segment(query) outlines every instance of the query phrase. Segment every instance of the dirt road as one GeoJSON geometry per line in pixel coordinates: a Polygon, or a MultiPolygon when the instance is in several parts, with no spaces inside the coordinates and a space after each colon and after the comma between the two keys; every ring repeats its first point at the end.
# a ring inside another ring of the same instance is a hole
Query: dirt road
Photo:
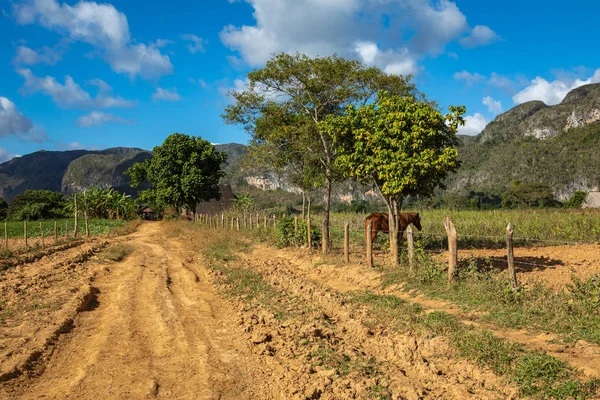
{"type": "Polygon", "coordinates": [[[75,399],[138,398],[202,399],[231,398],[251,398],[251,391],[244,383],[244,375],[237,366],[252,364],[240,359],[245,356],[235,348],[239,343],[231,329],[228,311],[222,307],[209,286],[201,269],[196,269],[181,258],[177,242],[164,239],[158,224],[144,224],[128,241],[136,250],[125,262],[101,268],[96,274],[93,283],[98,298],[87,309],[76,317],[74,328],[60,340],[42,374],[34,379],[21,379],[2,388],[5,396],[24,398],[71,398],[75,399]]]}
{"type": "Polygon", "coordinates": [[[232,256],[215,246],[234,232],[220,232],[186,224],[144,223],[133,234],[110,241],[126,243],[134,251],[122,262],[109,262],[95,255],[104,244],[88,244],[0,273],[0,295],[8,300],[0,302],[0,399],[346,399],[350,398],[413,399],[494,399],[517,398],[518,388],[487,370],[457,357],[443,336],[423,336],[408,329],[394,329],[374,321],[366,305],[350,301],[344,293],[355,290],[376,290],[378,278],[372,270],[365,274],[360,265],[335,271],[295,256],[294,252],[253,244],[241,236],[232,256]],[[210,259],[206,250],[217,254],[210,259]]]}

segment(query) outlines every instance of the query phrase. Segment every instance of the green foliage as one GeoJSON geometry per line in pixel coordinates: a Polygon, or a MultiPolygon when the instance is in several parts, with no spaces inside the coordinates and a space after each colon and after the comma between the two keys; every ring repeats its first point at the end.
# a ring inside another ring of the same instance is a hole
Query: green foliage
{"type": "Polygon", "coordinates": [[[53,192],[48,190],[26,190],[23,194],[16,196],[11,202],[8,209],[8,215],[11,220],[33,220],[44,219],[61,218],[65,216],[65,207],[66,203],[62,193],[53,192]]]}
{"type": "MultiPolygon", "coordinates": [[[[277,231],[276,235],[277,245],[281,247],[294,246],[302,246],[308,244],[308,233],[306,221],[298,218],[298,228],[296,233],[294,229],[294,218],[283,218],[277,221],[277,231]]],[[[321,232],[317,227],[311,226],[311,237],[313,246],[319,246],[322,238],[321,232]]]]}
{"type": "Polygon", "coordinates": [[[120,193],[110,187],[109,189],[92,189],[78,193],[71,197],[69,202],[66,207],[69,212],[74,212],[74,199],[77,198],[78,211],[81,215],[87,210],[88,216],[92,218],[121,219],[132,219],[136,218],[136,210],[137,212],[136,202],[129,196],[123,193],[120,193]]]}
{"type": "Polygon", "coordinates": [[[132,187],[136,187],[146,179],[153,185],[147,192],[146,199],[152,199],[157,205],[162,206],[186,207],[192,209],[200,202],[219,198],[220,194],[218,183],[223,174],[220,166],[226,159],[225,153],[216,152],[212,144],[200,138],[178,133],[174,133],[167,137],[161,146],[157,146],[153,150],[154,157],[141,163],[136,163],[126,172],[131,178],[132,187]]]}
{"type": "Polygon", "coordinates": [[[0,198],[0,220],[4,220],[7,216],[8,212],[8,204],[4,199],[0,198]]]}
{"type": "Polygon", "coordinates": [[[554,194],[552,189],[548,184],[540,183],[523,183],[516,180],[502,195],[502,205],[509,208],[520,207],[552,207],[559,204],[554,198],[554,194]]]}
{"type": "Polygon", "coordinates": [[[393,196],[402,198],[411,195],[429,196],[447,175],[458,168],[458,153],[453,146],[457,145],[456,132],[459,125],[464,124],[462,117],[466,110],[464,107],[450,107],[451,113],[444,116],[429,103],[410,97],[398,97],[381,91],[375,103],[356,108],[350,105],[346,110],[345,115],[338,117],[331,116],[320,126],[324,130],[330,132],[343,147],[342,153],[337,162],[338,166],[346,172],[348,176],[363,181],[375,183],[385,197],[393,196]]]}
{"type": "Polygon", "coordinates": [[[564,207],[567,208],[581,208],[582,205],[585,201],[587,197],[588,193],[584,191],[577,191],[573,193],[573,194],[569,199],[568,201],[564,203],[564,207]]]}

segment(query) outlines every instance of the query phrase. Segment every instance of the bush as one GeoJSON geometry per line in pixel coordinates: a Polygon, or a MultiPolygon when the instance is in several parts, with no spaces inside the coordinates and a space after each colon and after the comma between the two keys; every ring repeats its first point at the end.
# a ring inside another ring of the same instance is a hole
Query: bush
{"type": "Polygon", "coordinates": [[[516,207],[555,207],[560,204],[554,198],[553,190],[549,185],[542,183],[522,183],[517,181],[513,182],[512,186],[502,194],[502,203],[503,207],[513,208],[516,207]]]}
{"type": "MultiPolygon", "coordinates": [[[[297,232],[294,232],[294,218],[284,218],[277,221],[277,230],[276,235],[277,245],[281,247],[296,246],[302,246],[307,244],[307,225],[305,220],[298,219],[298,227],[297,232]]],[[[315,247],[320,245],[321,241],[321,231],[317,228],[311,225],[311,231],[312,245],[315,247]]]]}
{"type": "Polygon", "coordinates": [[[581,208],[582,204],[584,203],[588,193],[584,191],[576,191],[564,205],[565,208],[581,208]]]}

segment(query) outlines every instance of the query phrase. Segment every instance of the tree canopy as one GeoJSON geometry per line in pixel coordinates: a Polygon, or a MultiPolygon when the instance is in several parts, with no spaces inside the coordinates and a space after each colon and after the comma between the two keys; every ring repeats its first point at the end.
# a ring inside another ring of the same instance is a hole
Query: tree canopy
{"type": "Polygon", "coordinates": [[[393,262],[397,262],[399,244],[397,240],[399,213],[404,197],[411,195],[430,196],[436,187],[442,185],[442,180],[459,166],[456,134],[458,126],[465,123],[462,116],[466,111],[465,107],[450,107],[450,113],[444,115],[431,104],[409,96],[400,97],[383,91],[379,93],[375,102],[357,107],[351,105],[346,108],[344,115],[327,117],[320,125],[321,130],[333,136],[340,147],[340,154],[335,164],[349,177],[374,184],[385,199],[390,215],[390,242],[392,249],[393,262]]]}
{"type": "Polygon", "coordinates": [[[26,190],[25,192],[15,197],[11,202],[8,209],[9,218],[15,220],[35,220],[42,219],[61,218],[66,215],[65,210],[66,201],[61,193],[45,190],[26,190]]]}
{"type": "Polygon", "coordinates": [[[166,138],[162,145],[153,148],[153,158],[133,165],[126,173],[131,177],[131,186],[138,187],[145,179],[152,185],[150,189],[142,191],[141,197],[160,206],[186,207],[195,211],[197,204],[203,201],[220,198],[219,181],[224,174],[220,166],[226,159],[225,153],[215,151],[214,146],[209,142],[201,138],[178,133],[173,133],[166,138]]]}
{"type": "Polygon", "coordinates": [[[225,109],[224,119],[227,123],[240,124],[250,133],[257,144],[271,147],[271,151],[284,151],[289,155],[304,153],[312,159],[298,158],[291,163],[316,169],[299,175],[300,182],[323,180],[326,196],[323,225],[323,248],[325,252],[329,247],[329,216],[331,205],[332,185],[343,176],[334,163],[339,155],[338,145],[330,131],[320,130],[319,123],[329,115],[340,115],[348,105],[365,105],[372,101],[377,91],[384,90],[397,95],[415,97],[419,96],[409,76],[389,75],[375,67],[369,67],[355,60],[349,60],[336,56],[311,58],[302,54],[287,54],[283,53],[273,57],[264,67],[248,74],[249,84],[247,90],[230,93],[235,101],[225,109]]]}

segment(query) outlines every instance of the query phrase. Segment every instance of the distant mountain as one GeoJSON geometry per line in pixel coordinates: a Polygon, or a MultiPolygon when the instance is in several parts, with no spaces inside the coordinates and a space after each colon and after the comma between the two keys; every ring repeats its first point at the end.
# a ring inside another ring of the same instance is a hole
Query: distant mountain
{"type": "MultiPolygon", "coordinates": [[[[560,105],[549,106],[537,101],[521,104],[498,116],[477,136],[459,136],[459,155],[462,165],[456,174],[452,174],[446,181],[448,189],[455,192],[477,192],[500,193],[514,180],[526,182],[543,182],[551,185],[559,199],[566,199],[576,190],[597,190],[600,184],[600,83],[580,87],[570,92],[560,105]]],[[[111,187],[130,193],[129,178],[122,173],[136,162],[152,157],[151,151],[133,148],[113,148],[99,151],[76,150],[72,151],[40,151],[0,164],[0,197],[8,201],[28,189],[45,189],[62,192],[66,194],[92,187],[111,187]]],[[[247,146],[232,143],[215,146],[217,150],[228,153],[223,183],[230,183],[235,188],[249,183],[257,187],[295,191],[280,176],[246,158],[247,146]]],[[[368,187],[348,182],[339,186],[336,195],[338,199],[365,198],[368,187]]]]}
{"type": "MultiPolygon", "coordinates": [[[[7,162],[0,164],[0,198],[10,201],[17,195],[29,189],[44,189],[60,192],[67,194],[93,187],[106,188],[112,187],[120,191],[131,194],[135,191],[129,186],[130,178],[123,174],[132,164],[152,157],[152,153],[146,150],[135,148],[116,147],[97,151],[85,150],[63,151],[40,151],[15,158],[7,162]]],[[[246,146],[239,144],[215,145],[217,151],[223,151],[229,154],[225,169],[231,168],[235,169],[240,159],[247,151],[246,146]]]]}
{"type": "Polygon", "coordinates": [[[600,184],[600,113],[600,84],[590,84],[575,89],[568,94],[560,105],[550,106],[538,101],[530,102],[519,105],[497,117],[477,136],[470,138],[460,137],[459,156],[463,164],[459,171],[448,179],[448,189],[455,191],[464,191],[469,190],[491,192],[499,192],[514,180],[526,182],[542,182],[551,185],[559,199],[566,199],[576,190],[596,190],[600,184]]]}

